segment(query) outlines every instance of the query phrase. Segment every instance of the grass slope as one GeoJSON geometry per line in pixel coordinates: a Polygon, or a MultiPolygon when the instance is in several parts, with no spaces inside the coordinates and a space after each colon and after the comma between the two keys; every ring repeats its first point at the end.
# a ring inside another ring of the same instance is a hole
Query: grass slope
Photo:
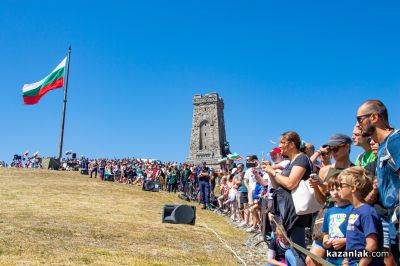
{"type": "Polygon", "coordinates": [[[204,223],[211,227],[237,251],[244,252],[242,245],[245,233],[233,228],[226,222],[226,218],[219,217],[208,211],[197,209],[196,226],[161,224],[162,208],[164,204],[172,204],[185,203],[172,194],[144,192],[139,188],[110,182],[103,182],[83,176],[76,172],[59,172],[55,171],[0,168],[0,265],[237,265],[238,261],[209,230],[204,227],[204,223]]]}

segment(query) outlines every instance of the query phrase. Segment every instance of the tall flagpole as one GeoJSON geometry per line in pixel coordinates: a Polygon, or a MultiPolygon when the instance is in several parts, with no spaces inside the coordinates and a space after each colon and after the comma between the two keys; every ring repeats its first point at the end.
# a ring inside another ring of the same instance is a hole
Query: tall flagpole
{"type": "Polygon", "coordinates": [[[68,61],[66,73],[66,80],[64,92],[63,110],[62,117],[62,121],[60,138],[59,149],[58,157],[58,161],[61,162],[62,156],[63,142],[64,132],[65,116],[67,99],[68,81],[69,73],[70,63],[71,45],[68,50],[68,52],[67,61],[68,61]]]}

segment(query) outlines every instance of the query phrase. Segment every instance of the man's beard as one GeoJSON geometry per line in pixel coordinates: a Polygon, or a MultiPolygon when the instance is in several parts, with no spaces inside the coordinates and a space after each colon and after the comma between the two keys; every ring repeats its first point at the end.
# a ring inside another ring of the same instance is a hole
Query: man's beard
{"type": "Polygon", "coordinates": [[[362,137],[367,138],[365,137],[370,137],[375,133],[376,129],[376,127],[369,122],[366,127],[365,132],[363,129],[362,133],[362,137]]]}

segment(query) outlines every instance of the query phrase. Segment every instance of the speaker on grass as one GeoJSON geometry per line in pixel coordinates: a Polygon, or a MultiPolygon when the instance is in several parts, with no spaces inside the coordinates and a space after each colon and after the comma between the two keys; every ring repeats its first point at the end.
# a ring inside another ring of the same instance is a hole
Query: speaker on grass
{"type": "Polygon", "coordinates": [[[163,214],[162,221],[163,223],[182,224],[188,224],[193,225],[195,224],[196,214],[196,208],[195,206],[183,205],[165,205],[163,209],[163,214]]]}
{"type": "Polygon", "coordinates": [[[114,175],[105,174],[104,181],[114,181],[114,175]]]}
{"type": "Polygon", "coordinates": [[[88,169],[81,169],[80,173],[82,174],[80,175],[88,175],[88,169]]]}
{"type": "Polygon", "coordinates": [[[144,181],[143,185],[142,190],[146,191],[159,192],[160,185],[159,182],[154,181],[150,180],[145,180],[147,181],[144,181]]]}

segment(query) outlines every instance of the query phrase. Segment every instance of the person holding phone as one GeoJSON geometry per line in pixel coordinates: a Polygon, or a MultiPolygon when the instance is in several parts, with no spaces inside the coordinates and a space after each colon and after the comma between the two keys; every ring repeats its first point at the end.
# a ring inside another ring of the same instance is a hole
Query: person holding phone
{"type": "Polygon", "coordinates": [[[245,184],[248,189],[248,197],[249,205],[253,205],[253,192],[256,186],[257,181],[256,180],[255,176],[253,173],[253,168],[258,168],[259,166],[258,159],[257,155],[248,155],[246,158],[246,167],[247,169],[244,176],[244,180],[245,184]]]}
{"type": "MultiPolygon", "coordinates": [[[[301,139],[299,135],[293,131],[283,132],[280,138],[279,147],[284,155],[288,157],[290,162],[281,173],[277,173],[275,168],[267,164],[264,168],[270,177],[272,185],[275,190],[273,198],[273,204],[271,212],[282,220],[284,228],[287,232],[288,237],[295,243],[305,248],[306,248],[305,237],[305,227],[311,226],[311,214],[301,215],[297,215],[295,209],[291,192],[297,188],[301,180],[307,180],[312,172],[312,164],[308,156],[300,151],[301,139]]],[[[296,259],[296,265],[300,266],[305,264],[305,255],[293,249],[293,253],[296,259]]],[[[262,184],[262,179],[260,175],[256,174],[256,179],[262,184]]]]}

